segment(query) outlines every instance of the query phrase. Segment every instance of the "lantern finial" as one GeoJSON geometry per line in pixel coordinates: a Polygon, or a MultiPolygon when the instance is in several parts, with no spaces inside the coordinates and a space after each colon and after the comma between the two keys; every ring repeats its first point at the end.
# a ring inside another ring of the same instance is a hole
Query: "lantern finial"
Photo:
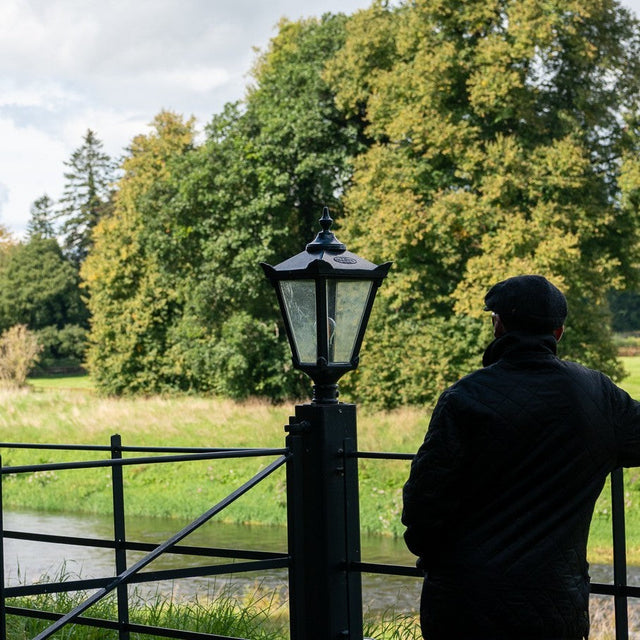
{"type": "Polygon", "coordinates": [[[306,246],[306,250],[310,252],[319,252],[323,250],[336,253],[346,251],[346,245],[340,242],[330,230],[333,220],[330,216],[329,209],[325,206],[323,210],[323,214],[319,221],[322,228],[314,240],[306,246]]]}

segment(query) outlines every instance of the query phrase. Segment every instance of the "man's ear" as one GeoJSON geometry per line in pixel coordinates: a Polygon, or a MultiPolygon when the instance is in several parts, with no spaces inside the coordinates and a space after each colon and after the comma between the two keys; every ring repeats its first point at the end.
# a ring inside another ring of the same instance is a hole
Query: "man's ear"
{"type": "Polygon", "coordinates": [[[492,313],[493,329],[494,338],[498,338],[504,336],[507,332],[505,327],[499,315],[500,314],[492,313]]]}
{"type": "Polygon", "coordinates": [[[556,340],[556,343],[560,341],[563,335],[564,331],[564,325],[554,330],[553,329],[553,334],[556,340]]]}

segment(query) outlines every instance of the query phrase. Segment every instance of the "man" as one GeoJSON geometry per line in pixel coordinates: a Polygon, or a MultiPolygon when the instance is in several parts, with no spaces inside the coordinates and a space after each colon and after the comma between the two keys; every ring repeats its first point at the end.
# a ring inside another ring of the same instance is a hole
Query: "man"
{"type": "Polygon", "coordinates": [[[558,358],[555,349],[563,333],[567,309],[566,297],[543,276],[528,275],[510,278],[493,286],[485,297],[485,310],[492,312],[495,339],[485,351],[482,368],[461,379],[442,394],[434,410],[425,440],[414,460],[404,491],[403,522],[406,526],[405,541],[425,573],[421,604],[421,625],[425,640],[574,639],[589,637],[589,581],[586,547],[592,511],[608,474],[619,466],[640,466],[640,405],[603,374],[558,358]]]}

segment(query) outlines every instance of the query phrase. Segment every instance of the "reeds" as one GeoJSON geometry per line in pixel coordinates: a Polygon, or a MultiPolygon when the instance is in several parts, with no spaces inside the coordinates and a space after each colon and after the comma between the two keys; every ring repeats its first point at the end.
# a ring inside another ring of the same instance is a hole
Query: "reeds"
{"type": "MultiPolygon", "coordinates": [[[[130,598],[129,622],[156,627],[183,630],[256,640],[280,640],[287,636],[287,606],[278,600],[277,594],[264,592],[258,585],[254,591],[240,592],[228,583],[200,597],[184,602],[159,594],[146,598],[135,592],[130,598]]],[[[7,603],[16,606],[60,613],[66,613],[82,602],[89,594],[82,592],[64,592],[12,599],[7,603]]],[[[47,627],[49,623],[28,617],[9,615],[7,619],[7,640],[23,640],[33,637],[47,627]]],[[[116,632],[79,624],[70,624],[55,635],[66,640],[105,640],[118,637],[116,632]]],[[[105,620],[118,620],[115,596],[109,596],[86,611],[85,616],[105,620]]],[[[130,635],[132,640],[142,640],[151,636],[134,633],[130,635]]]]}

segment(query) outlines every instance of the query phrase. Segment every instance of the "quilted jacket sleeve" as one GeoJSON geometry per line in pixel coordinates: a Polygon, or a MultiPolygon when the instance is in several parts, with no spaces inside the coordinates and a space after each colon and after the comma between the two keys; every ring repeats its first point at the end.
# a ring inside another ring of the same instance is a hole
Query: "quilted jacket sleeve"
{"type": "Polygon", "coordinates": [[[460,437],[461,427],[456,419],[454,403],[451,392],[445,392],[438,402],[432,416],[426,436],[412,463],[409,478],[403,488],[403,507],[402,522],[406,527],[405,540],[410,551],[421,558],[421,566],[428,570],[433,558],[437,556],[446,535],[447,527],[452,515],[456,513],[460,498],[461,483],[460,478],[463,466],[463,448],[460,437]]]}

